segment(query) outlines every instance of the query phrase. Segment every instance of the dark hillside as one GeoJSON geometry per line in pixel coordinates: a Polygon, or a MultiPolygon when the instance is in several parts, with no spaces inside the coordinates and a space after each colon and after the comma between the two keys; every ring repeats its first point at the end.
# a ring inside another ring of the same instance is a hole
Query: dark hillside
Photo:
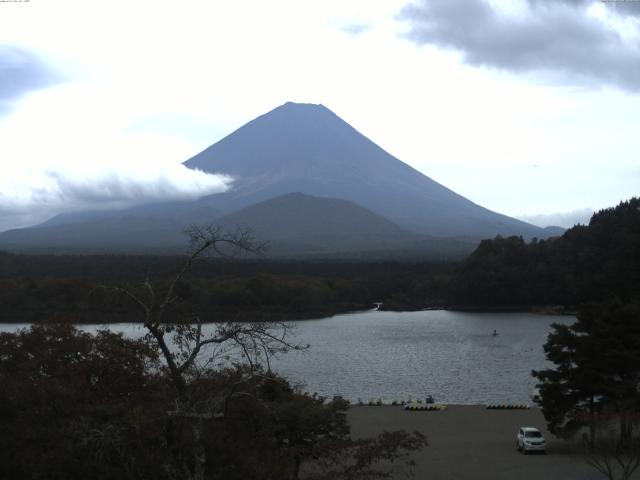
{"type": "Polygon", "coordinates": [[[587,226],[576,226],[566,231],[564,235],[546,240],[537,240],[527,243],[521,237],[499,238],[483,241],[472,255],[462,264],[453,280],[452,302],[459,305],[487,306],[575,305],[588,301],[600,301],[616,297],[622,300],[627,300],[640,294],[640,198],[634,198],[615,207],[596,212],[587,226]]]}

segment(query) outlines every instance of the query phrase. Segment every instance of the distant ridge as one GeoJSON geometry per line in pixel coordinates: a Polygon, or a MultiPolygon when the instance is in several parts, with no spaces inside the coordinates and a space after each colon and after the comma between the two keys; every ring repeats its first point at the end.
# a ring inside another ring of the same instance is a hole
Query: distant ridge
{"type": "Polygon", "coordinates": [[[409,232],[383,217],[347,200],[311,196],[295,192],[260,202],[218,219],[216,223],[226,229],[233,229],[239,226],[250,228],[258,239],[268,240],[268,254],[272,257],[311,257],[363,259],[384,258],[388,259],[425,258],[455,259],[462,258],[472,251],[477,243],[462,239],[439,239],[409,232]]]}
{"type": "MultiPolygon", "coordinates": [[[[316,197],[296,192],[263,201],[209,222],[203,216],[200,223],[214,223],[229,231],[241,227],[250,229],[257,240],[268,242],[267,258],[302,258],[317,257],[370,259],[375,258],[461,258],[473,250],[476,243],[457,239],[439,239],[409,232],[383,217],[347,200],[316,197]]],[[[102,218],[73,223],[63,217],[36,228],[18,229],[0,234],[0,243],[14,251],[44,253],[82,253],[121,252],[175,253],[184,251],[186,237],[183,232],[189,224],[176,218],[169,219],[149,214],[146,209],[132,210],[125,212],[102,212],[102,218]]]]}
{"type": "Polygon", "coordinates": [[[252,228],[257,236],[270,239],[280,239],[322,242],[328,240],[356,240],[363,241],[396,239],[415,235],[403,229],[392,222],[352,202],[340,199],[320,198],[301,193],[295,192],[267,200],[250,206],[219,219],[218,223],[224,226],[246,225],[252,228]]]}

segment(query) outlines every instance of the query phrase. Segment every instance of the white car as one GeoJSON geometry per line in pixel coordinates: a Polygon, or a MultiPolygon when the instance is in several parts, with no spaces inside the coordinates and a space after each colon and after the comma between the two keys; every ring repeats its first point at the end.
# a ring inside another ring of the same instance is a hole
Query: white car
{"type": "Polygon", "coordinates": [[[544,437],[538,429],[533,427],[520,427],[517,436],[517,450],[518,450],[525,454],[529,452],[537,452],[546,453],[546,442],[544,437]]]}

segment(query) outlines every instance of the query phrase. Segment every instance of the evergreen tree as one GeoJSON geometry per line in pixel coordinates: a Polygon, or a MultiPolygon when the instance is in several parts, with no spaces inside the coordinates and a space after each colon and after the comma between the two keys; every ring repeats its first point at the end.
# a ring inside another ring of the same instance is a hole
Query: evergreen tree
{"type": "Polygon", "coordinates": [[[554,368],[531,372],[540,381],[541,405],[550,431],[562,437],[571,437],[585,426],[589,426],[591,442],[595,441],[598,416],[615,417],[619,423],[620,442],[624,443],[631,433],[632,427],[630,413],[638,410],[640,402],[640,306],[637,301],[626,303],[612,301],[607,303],[587,305],[581,308],[574,324],[570,326],[555,324],[544,348],[548,360],[554,364],[554,368]]]}

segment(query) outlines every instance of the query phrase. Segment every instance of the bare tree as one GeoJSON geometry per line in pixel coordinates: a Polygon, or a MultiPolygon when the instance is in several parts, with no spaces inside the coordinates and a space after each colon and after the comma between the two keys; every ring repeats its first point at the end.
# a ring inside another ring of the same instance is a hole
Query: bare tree
{"type": "Polygon", "coordinates": [[[139,309],[143,316],[142,322],[147,332],[147,339],[158,348],[175,391],[175,403],[168,414],[172,418],[179,418],[190,426],[193,455],[191,468],[184,466],[182,472],[175,472],[181,478],[204,479],[207,459],[203,438],[205,420],[224,417],[225,407],[234,393],[232,388],[229,393],[211,392],[204,396],[198,389],[200,375],[209,369],[237,362],[248,363],[251,368],[266,364],[270,371],[269,357],[276,353],[300,348],[287,340],[287,326],[283,323],[240,323],[228,322],[208,324],[203,329],[203,322],[198,312],[190,312],[186,317],[172,318],[172,307],[180,302],[180,297],[176,292],[180,283],[191,270],[195,262],[210,254],[230,259],[245,254],[261,254],[266,246],[256,241],[249,230],[238,227],[235,231],[228,232],[214,226],[194,226],[186,231],[190,241],[189,253],[184,263],[174,275],[163,282],[153,282],[148,278],[139,286],[115,287],[117,291],[129,298],[139,309]]]}
{"type": "Polygon", "coordinates": [[[640,466],[640,434],[637,430],[640,420],[640,416],[635,409],[631,410],[624,409],[607,414],[600,414],[596,420],[597,438],[592,438],[585,441],[585,462],[610,480],[628,480],[640,466]]]}
{"type": "Polygon", "coordinates": [[[593,445],[588,446],[585,458],[586,463],[594,468],[604,475],[608,480],[629,480],[640,465],[640,439],[634,438],[627,446],[621,446],[617,439],[610,436],[605,436],[596,440],[593,445]]]}
{"type": "MultiPolygon", "coordinates": [[[[284,406],[269,401],[264,392],[277,387],[279,380],[270,370],[269,358],[276,353],[304,347],[290,343],[285,323],[240,323],[236,322],[204,323],[199,313],[175,307],[181,303],[182,282],[197,261],[209,254],[230,258],[247,253],[260,255],[265,245],[257,243],[248,230],[239,228],[230,233],[215,227],[192,227],[187,231],[190,241],[189,253],[181,267],[171,276],[159,282],[146,278],[141,284],[114,289],[134,302],[141,313],[147,340],[158,349],[170,383],[175,393],[166,418],[169,446],[174,458],[164,468],[168,478],[195,480],[204,480],[214,459],[207,452],[207,442],[213,441],[212,432],[220,432],[237,420],[237,412],[250,405],[258,415],[267,415],[271,424],[276,426],[273,439],[280,437],[282,451],[295,450],[290,478],[298,478],[302,461],[314,461],[323,478],[386,478],[387,473],[375,467],[379,461],[404,462],[411,467],[410,453],[427,445],[426,437],[418,433],[391,432],[372,439],[350,439],[345,417],[341,409],[348,405],[344,402],[331,402],[326,406],[323,401],[292,392],[284,406]],[[176,423],[182,437],[179,445],[171,439],[176,423]],[[226,422],[215,425],[210,422],[226,422]]],[[[287,454],[278,460],[285,461],[287,454]]]]}

